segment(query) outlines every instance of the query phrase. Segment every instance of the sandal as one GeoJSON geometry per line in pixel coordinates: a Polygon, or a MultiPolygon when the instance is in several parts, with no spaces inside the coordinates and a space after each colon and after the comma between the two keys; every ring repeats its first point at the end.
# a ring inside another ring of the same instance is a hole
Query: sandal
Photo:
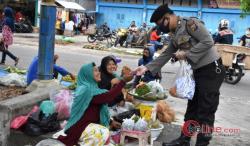
{"type": "Polygon", "coordinates": [[[16,58],[14,66],[18,66],[17,65],[19,62],[19,58],[16,58]]]}

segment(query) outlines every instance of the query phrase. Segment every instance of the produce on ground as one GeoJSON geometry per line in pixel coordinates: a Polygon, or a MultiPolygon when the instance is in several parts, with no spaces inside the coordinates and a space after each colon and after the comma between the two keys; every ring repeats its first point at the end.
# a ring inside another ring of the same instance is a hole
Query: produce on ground
{"type": "Polygon", "coordinates": [[[88,49],[102,50],[107,50],[107,47],[103,46],[105,45],[97,44],[87,44],[83,46],[83,48],[88,49]]]}
{"type": "Polygon", "coordinates": [[[6,71],[10,73],[24,74],[26,74],[27,70],[21,69],[19,69],[15,67],[8,66],[8,67],[4,69],[6,71]]]}
{"type": "Polygon", "coordinates": [[[76,80],[73,80],[70,75],[67,75],[63,77],[62,78],[63,81],[72,82],[76,82],[76,80]]]}

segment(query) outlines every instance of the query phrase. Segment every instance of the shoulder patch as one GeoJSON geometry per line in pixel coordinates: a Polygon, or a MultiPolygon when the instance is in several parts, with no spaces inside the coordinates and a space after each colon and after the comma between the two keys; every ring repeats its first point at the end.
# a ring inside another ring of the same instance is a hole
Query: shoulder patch
{"type": "Polygon", "coordinates": [[[193,32],[197,30],[198,28],[197,22],[191,19],[187,21],[187,25],[193,32]]]}

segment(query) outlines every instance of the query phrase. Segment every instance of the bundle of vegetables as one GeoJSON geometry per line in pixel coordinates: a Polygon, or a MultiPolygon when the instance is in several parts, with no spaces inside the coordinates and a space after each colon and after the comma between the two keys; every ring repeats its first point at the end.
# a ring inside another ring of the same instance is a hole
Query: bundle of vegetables
{"type": "Polygon", "coordinates": [[[72,82],[76,82],[76,80],[73,80],[70,75],[67,75],[63,77],[62,78],[63,81],[72,82]]]}
{"type": "Polygon", "coordinates": [[[135,92],[138,96],[142,96],[147,94],[151,91],[149,87],[149,86],[144,83],[141,83],[136,87],[135,92]]]}
{"type": "Polygon", "coordinates": [[[62,77],[62,81],[71,82],[71,86],[70,84],[67,88],[71,90],[75,90],[77,85],[76,80],[77,82],[77,78],[74,80],[72,79],[70,75],[65,75],[67,76],[62,77]]]}
{"type": "Polygon", "coordinates": [[[152,81],[148,83],[142,82],[140,82],[132,92],[129,92],[136,97],[146,99],[144,100],[149,100],[154,101],[158,99],[162,99],[166,98],[166,95],[164,90],[160,83],[159,83],[155,81],[152,81]],[[134,95],[133,93],[134,91],[134,95]]]}
{"type": "Polygon", "coordinates": [[[160,122],[157,118],[157,120],[152,120],[152,119],[146,122],[148,122],[148,127],[151,129],[156,129],[160,127],[160,122]]]}
{"type": "Polygon", "coordinates": [[[27,70],[19,69],[15,67],[8,66],[8,67],[4,69],[6,71],[10,73],[24,74],[26,74],[27,70]]]}

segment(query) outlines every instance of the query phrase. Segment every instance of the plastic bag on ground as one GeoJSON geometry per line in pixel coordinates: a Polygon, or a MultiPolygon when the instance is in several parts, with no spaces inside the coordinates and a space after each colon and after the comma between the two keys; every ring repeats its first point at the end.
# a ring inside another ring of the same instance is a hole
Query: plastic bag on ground
{"type": "Polygon", "coordinates": [[[58,117],[57,117],[59,120],[66,119],[70,116],[70,112],[72,103],[73,101],[73,97],[72,93],[68,90],[61,90],[57,92],[53,91],[51,91],[50,96],[50,100],[54,102],[55,104],[55,110],[58,114],[58,117]]]}
{"type": "Polygon", "coordinates": [[[10,73],[5,76],[3,77],[0,77],[0,84],[7,86],[11,86],[12,85],[21,87],[25,87],[27,86],[26,77],[24,75],[20,75],[16,73],[10,73]]]}
{"type": "Polygon", "coordinates": [[[25,125],[27,121],[29,116],[33,113],[38,111],[39,109],[39,107],[38,106],[34,106],[30,113],[26,114],[28,115],[22,116],[24,115],[20,116],[19,116],[15,118],[11,121],[11,126],[9,126],[13,129],[18,129],[24,125],[24,123],[25,125]]]}
{"type": "Polygon", "coordinates": [[[44,113],[47,118],[48,116],[53,114],[54,112],[55,114],[55,105],[53,101],[47,100],[45,101],[43,101],[40,106],[40,110],[44,113]]]}
{"type": "Polygon", "coordinates": [[[193,96],[194,96],[195,88],[195,82],[193,78],[193,72],[190,65],[185,61],[180,61],[180,68],[176,76],[176,78],[173,86],[170,90],[170,94],[173,96],[180,98],[192,100],[193,96]]]}

